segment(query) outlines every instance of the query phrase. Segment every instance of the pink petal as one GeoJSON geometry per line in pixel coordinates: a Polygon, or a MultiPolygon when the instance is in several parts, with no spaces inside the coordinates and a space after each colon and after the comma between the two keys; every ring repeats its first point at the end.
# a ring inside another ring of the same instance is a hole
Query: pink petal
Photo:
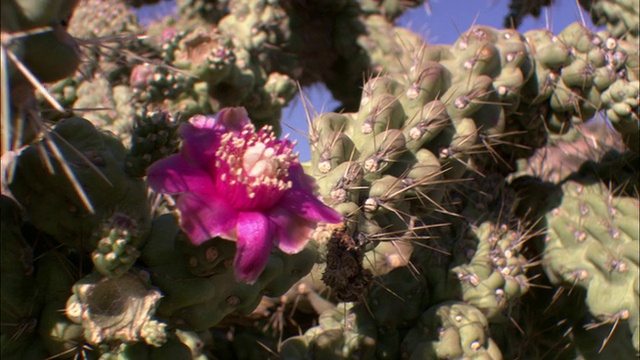
{"type": "Polygon", "coordinates": [[[235,239],[235,227],[237,222],[238,216],[237,212],[218,195],[209,191],[210,192],[191,192],[181,195],[176,202],[180,213],[181,227],[187,234],[193,244],[198,245],[214,237],[218,236],[229,239],[235,239]]]}
{"type": "Polygon", "coordinates": [[[183,123],[180,128],[180,134],[184,141],[182,146],[181,153],[187,161],[206,170],[212,177],[215,173],[215,165],[216,153],[219,147],[220,139],[222,132],[207,128],[200,128],[188,123],[183,123]]]}
{"type": "Polygon", "coordinates": [[[305,246],[309,240],[312,232],[316,228],[316,223],[297,216],[281,208],[277,208],[269,213],[269,217],[277,226],[277,235],[276,244],[284,253],[293,254],[300,252],[305,246]]]}
{"type": "Polygon", "coordinates": [[[289,169],[289,178],[292,182],[292,187],[284,193],[278,204],[293,213],[310,221],[316,222],[337,223],[342,222],[342,216],[337,212],[331,208],[323,204],[314,194],[315,182],[312,177],[304,174],[303,170],[299,163],[292,163],[289,169]]]}
{"type": "Polygon", "coordinates": [[[331,208],[325,205],[312,194],[308,192],[291,189],[284,193],[279,202],[279,206],[283,207],[294,214],[313,222],[338,223],[342,221],[342,216],[337,212],[331,208]]]}
{"type": "Polygon", "coordinates": [[[236,277],[240,280],[250,283],[254,283],[266,266],[272,249],[274,244],[275,226],[264,214],[257,212],[243,212],[238,215],[237,230],[238,235],[237,244],[237,251],[235,256],[234,265],[236,273],[236,277]]]}
{"type": "Polygon", "coordinates": [[[180,154],[175,154],[156,162],[148,168],[147,174],[148,182],[151,188],[156,191],[168,194],[175,194],[190,191],[206,191],[213,188],[213,181],[209,174],[201,168],[188,163],[180,154]]]}
{"type": "Polygon", "coordinates": [[[291,180],[294,188],[298,188],[307,190],[313,193],[319,189],[313,177],[305,174],[303,169],[299,162],[296,161],[291,163],[288,170],[289,176],[289,180],[291,180]]]}
{"type": "MultiPolygon", "coordinates": [[[[217,119],[215,115],[202,115],[198,114],[193,116],[188,120],[190,124],[197,128],[203,129],[204,128],[213,129],[215,130],[218,123],[217,119]]],[[[225,131],[222,128],[221,131],[225,131]]]]}
{"type": "Polygon", "coordinates": [[[250,124],[250,120],[248,116],[248,113],[244,107],[228,107],[220,110],[217,115],[218,123],[224,127],[226,131],[240,133],[244,128],[248,124],[250,124]]]}

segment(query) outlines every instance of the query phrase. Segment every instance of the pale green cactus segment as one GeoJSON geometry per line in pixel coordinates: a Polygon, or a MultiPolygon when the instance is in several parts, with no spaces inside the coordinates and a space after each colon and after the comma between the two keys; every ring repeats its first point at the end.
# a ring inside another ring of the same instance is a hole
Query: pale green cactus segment
{"type": "Polygon", "coordinates": [[[521,100],[520,92],[527,80],[521,70],[516,67],[511,68],[503,68],[500,74],[493,80],[493,86],[496,91],[497,98],[502,105],[505,112],[508,115],[516,113],[521,100]]]}
{"type": "Polygon", "coordinates": [[[427,190],[441,178],[442,173],[440,163],[437,156],[427,149],[421,149],[416,152],[415,156],[416,162],[411,167],[403,180],[404,183],[415,192],[423,191],[427,190]],[[413,189],[415,187],[418,189],[413,189]]]}
{"type": "Polygon", "coordinates": [[[294,98],[298,91],[297,84],[292,78],[285,74],[273,72],[267,76],[266,81],[262,86],[259,92],[260,101],[260,105],[252,107],[251,117],[257,120],[265,121],[274,117],[274,113],[278,115],[277,118],[280,118],[281,110],[287,106],[290,100],[294,98]]]}
{"type": "Polygon", "coordinates": [[[497,48],[493,45],[497,40],[498,35],[497,30],[489,27],[479,26],[475,26],[473,29],[465,33],[452,45],[451,50],[454,56],[452,60],[445,61],[445,66],[451,70],[454,77],[454,82],[459,82],[464,79],[473,76],[487,75],[491,77],[496,75],[500,70],[500,57],[497,48]]]}
{"type": "Polygon", "coordinates": [[[393,129],[389,129],[377,135],[362,145],[360,159],[362,162],[362,167],[366,174],[380,174],[391,165],[393,161],[397,159],[406,151],[406,140],[401,130],[393,129]]]}
{"type": "Polygon", "coordinates": [[[499,227],[490,222],[484,222],[474,231],[478,244],[473,256],[469,263],[457,266],[450,270],[460,282],[462,289],[462,299],[482,311],[490,322],[501,322],[508,321],[510,317],[509,312],[517,300],[529,290],[529,282],[526,275],[528,260],[520,253],[523,243],[522,236],[504,226],[499,227]]]}
{"type": "Polygon", "coordinates": [[[404,200],[404,185],[400,178],[390,175],[385,175],[380,178],[373,180],[370,185],[368,196],[364,202],[364,212],[372,215],[392,211],[399,207],[400,203],[404,200]]]}
{"type": "Polygon", "coordinates": [[[340,164],[325,175],[319,176],[317,180],[319,187],[319,193],[327,204],[331,205],[349,202],[354,202],[358,201],[358,189],[363,179],[364,172],[360,163],[353,161],[348,161],[340,164]]]}
{"type": "Polygon", "coordinates": [[[90,121],[95,126],[105,130],[110,131],[121,139],[125,139],[130,135],[132,128],[132,123],[131,118],[134,113],[133,106],[131,103],[131,99],[134,95],[129,87],[121,85],[113,86],[109,80],[101,76],[97,76],[89,81],[83,81],[75,88],[75,95],[76,99],[71,108],[82,109],[105,108],[110,110],[104,111],[93,111],[87,112],[84,118],[90,121]]]}
{"type": "Polygon", "coordinates": [[[478,130],[474,120],[471,118],[462,118],[460,119],[451,119],[451,123],[446,127],[429,143],[427,147],[433,154],[438,156],[445,178],[450,179],[459,179],[462,175],[469,167],[469,154],[470,150],[477,146],[478,130]]]}
{"type": "MultiPolygon", "coordinates": [[[[360,104],[360,108],[361,108],[367,105],[375,98],[384,94],[390,94],[396,96],[402,91],[402,85],[393,77],[388,75],[375,76],[368,80],[363,86],[360,104]]],[[[320,117],[324,115],[325,114],[321,114],[320,117]]]]}
{"type": "Polygon", "coordinates": [[[126,274],[134,264],[140,253],[138,249],[134,246],[135,242],[132,238],[137,229],[133,228],[129,229],[121,228],[113,224],[107,236],[99,240],[96,247],[91,256],[95,269],[101,274],[106,277],[116,278],[126,274]]]}
{"type": "Polygon", "coordinates": [[[536,64],[542,65],[543,67],[554,70],[558,70],[569,63],[570,49],[566,43],[562,41],[549,30],[545,29],[529,30],[524,35],[531,45],[536,59],[536,64]]]}
{"type": "Polygon", "coordinates": [[[426,149],[421,149],[414,155],[414,159],[409,160],[411,165],[407,172],[403,174],[402,181],[405,186],[403,190],[405,192],[404,196],[412,202],[412,211],[416,214],[427,214],[431,211],[440,207],[440,204],[445,193],[444,169],[441,165],[440,160],[430,151],[426,149]]]}
{"type": "Polygon", "coordinates": [[[374,70],[380,70],[384,67],[385,72],[389,74],[398,75],[403,74],[411,65],[414,59],[410,58],[411,53],[418,50],[423,46],[423,42],[418,35],[406,29],[394,26],[379,15],[371,15],[366,18],[364,22],[365,26],[369,29],[369,33],[358,37],[357,42],[360,47],[365,50],[370,59],[370,63],[378,65],[380,68],[374,70]],[[398,41],[402,38],[402,42],[398,41]]]}
{"type": "Polygon", "coordinates": [[[393,20],[403,14],[406,10],[420,6],[425,1],[421,0],[411,0],[407,1],[389,0],[376,1],[366,0],[357,0],[358,4],[365,13],[377,13],[382,15],[389,20],[393,20]]]}
{"type": "Polygon", "coordinates": [[[289,338],[282,344],[280,356],[284,358],[295,359],[331,358],[337,359],[358,357],[364,359],[390,359],[399,358],[402,335],[419,317],[429,300],[427,282],[421,277],[414,277],[408,267],[400,267],[392,270],[379,278],[380,283],[367,295],[365,302],[371,306],[368,311],[366,303],[340,303],[333,308],[326,310],[319,315],[319,325],[309,329],[303,335],[289,338]]]}
{"type": "Polygon", "coordinates": [[[319,325],[308,330],[305,334],[287,339],[281,346],[281,357],[288,359],[312,359],[316,358],[329,359],[342,359],[351,358],[357,354],[361,359],[375,359],[377,333],[375,325],[368,314],[359,311],[355,312],[351,303],[345,303],[324,312],[319,317],[319,325]]]}
{"type": "Polygon", "coordinates": [[[187,33],[180,33],[177,40],[169,38],[162,45],[164,53],[164,57],[171,60],[171,64],[180,69],[189,71],[189,74],[207,82],[212,86],[214,86],[221,82],[231,74],[236,62],[236,56],[233,50],[233,45],[231,39],[226,35],[216,28],[208,28],[203,26],[198,27],[187,33]],[[175,46],[171,46],[172,42],[176,42],[175,46]]]}
{"type": "Polygon", "coordinates": [[[599,26],[606,25],[608,31],[618,38],[626,38],[630,41],[637,41],[640,36],[640,27],[638,17],[640,13],[640,7],[636,1],[630,0],[588,0],[580,3],[589,13],[594,23],[599,26]]]}
{"type": "MultiPolygon", "coordinates": [[[[377,240],[374,236],[372,241],[376,242],[374,249],[367,252],[363,264],[365,269],[370,269],[375,276],[379,277],[387,274],[395,269],[411,266],[411,259],[415,246],[411,237],[411,231],[405,233],[406,237],[400,237],[394,240],[387,241],[381,240],[377,240]]],[[[380,230],[373,232],[374,235],[384,234],[381,228],[380,230]]],[[[422,280],[416,280],[417,283],[422,280]]]]}
{"type": "MultiPolygon", "coordinates": [[[[115,0],[75,0],[78,4],[74,11],[69,24],[69,32],[77,37],[85,39],[113,36],[137,35],[143,31],[142,27],[139,23],[136,14],[122,2],[115,0]]],[[[136,42],[132,38],[130,42],[136,42]]]]}
{"type": "MultiPolygon", "coordinates": [[[[593,69],[587,61],[592,59],[585,59],[577,56],[571,64],[563,68],[561,78],[565,85],[571,88],[584,89],[591,86],[593,82],[593,69]]],[[[595,65],[591,60],[591,64],[595,65]]]]}
{"type": "Polygon", "coordinates": [[[311,125],[311,138],[310,140],[312,144],[323,137],[329,137],[324,135],[325,133],[346,132],[350,132],[353,125],[351,123],[351,117],[346,114],[341,114],[330,112],[319,114],[314,120],[311,125]]]}
{"type": "Polygon", "coordinates": [[[402,349],[403,357],[410,359],[446,359],[453,358],[486,359],[503,359],[499,348],[489,335],[489,324],[482,312],[473,306],[463,302],[453,301],[447,301],[432,307],[423,314],[418,324],[409,331],[402,343],[402,349]]]}
{"type": "Polygon", "coordinates": [[[260,0],[256,2],[252,1],[234,1],[232,11],[218,23],[219,28],[225,33],[234,35],[234,41],[237,46],[245,48],[252,52],[265,49],[265,43],[272,44],[277,44],[283,42],[283,38],[289,37],[286,19],[287,15],[283,8],[276,2],[260,0]]]}
{"type": "Polygon", "coordinates": [[[639,315],[638,310],[639,296],[636,275],[638,270],[639,233],[638,226],[638,198],[615,196],[601,183],[567,181],[562,187],[564,193],[562,203],[547,214],[549,229],[546,239],[543,265],[551,280],[555,283],[586,288],[586,302],[589,312],[599,321],[608,322],[625,319],[633,336],[637,338],[639,315]]]}
{"type": "Polygon", "coordinates": [[[338,167],[341,164],[347,161],[358,158],[359,155],[351,138],[342,132],[332,131],[324,131],[317,141],[313,145],[312,159],[313,173],[319,175],[326,174],[338,167]]]}
{"type": "Polygon", "coordinates": [[[361,107],[358,113],[355,117],[355,124],[351,128],[353,132],[350,135],[354,143],[359,144],[368,141],[375,136],[389,129],[400,129],[405,116],[402,106],[398,100],[392,94],[383,94],[373,98],[365,105],[361,107]]]}
{"type": "Polygon", "coordinates": [[[410,68],[406,79],[402,79],[404,85],[402,94],[401,101],[407,114],[413,113],[423,105],[438,98],[450,87],[452,82],[451,78],[452,76],[450,70],[438,62],[434,61],[424,61],[410,68]]]}
{"type": "Polygon", "coordinates": [[[639,135],[640,121],[638,113],[638,109],[640,106],[640,89],[639,91],[640,81],[627,81],[622,79],[618,79],[603,93],[601,98],[604,106],[608,108],[606,112],[607,117],[611,122],[615,129],[620,132],[625,143],[629,148],[637,153],[639,152],[639,135]]]}
{"type": "Polygon", "coordinates": [[[161,291],[163,297],[160,301],[156,317],[160,320],[169,322],[180,329],[186,330],[201,331],[215,326],[226,316],[234,312],[247,315],[256,308],[261,299],[262,295],[279,296],[286,292],[292,285],[310,271],[316,257],[316,251],[312,244],[296,255],[287,255],[279,251],[273,252],[265,269],[253,285],[236,281],[233,264],[235,252],[235,243],[218,238],[212,239],[197,247],[188,243],[181,233],[175,217],[168,215],[163,215],[154,219],[151,233],[140,258],[149,268],[151,276],[151,283],[161,291]]]}
{"type": "Polygon", "coordinates": [[[559,40],[566,44],[567,46],[572,47],[579,53],[588,53],[593,47],[597,45],[595,33],[594,33],[585,26],[578,22],[574,22],[561,31],[558,35],[559,40]]]}
{"type": "Polygon", "coordinates": [[[491,88],[492,84],[492,78],[486,75],[478,75],[453,84],[441,97],[445,102],[449,116],[453,119],[457,119],[469,117],[481,108],[486,100],[494,93],[491,88]]]}
{"type": "Polygon", "coordinates": [[[448,114],[444,104],[439,100],[435,100],[427,103],[418,109],[413,113],[407,113],[408,118],[403,127],[403,133],[406,139],[406,145],[409,150],[416,152],[426,143],[438,135],[441,130],[448,124],[448,114]]]}

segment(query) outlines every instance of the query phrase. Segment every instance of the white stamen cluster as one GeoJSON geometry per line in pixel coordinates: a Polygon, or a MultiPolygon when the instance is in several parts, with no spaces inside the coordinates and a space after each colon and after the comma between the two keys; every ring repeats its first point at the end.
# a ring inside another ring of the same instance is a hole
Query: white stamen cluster
{"type": "Polygon", "coordinates": [[[220,173],[220,180],[232,186],[241,185],[246,191],[247,197],[253,200],[256,196],[256,191],[260,192],[265,190],[283,192],[291,187],[292,183],[288,179],[288,169],[292,161],[296,161],[297,155],[293,153],[292,147],[289,143],[277,140],[270,126],[265,127],[256,133],[252,125],[246,125],[240,134],[230,132],[223,135],[221,139],[221,143],[216,155],[217,157],[216,167],[220,170],[223,161],[228,167],[228,171],[220,173]]]}

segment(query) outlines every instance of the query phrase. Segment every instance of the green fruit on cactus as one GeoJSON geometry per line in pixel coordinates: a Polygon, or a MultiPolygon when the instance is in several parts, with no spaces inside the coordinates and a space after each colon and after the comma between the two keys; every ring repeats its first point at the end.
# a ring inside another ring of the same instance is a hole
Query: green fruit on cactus
{"type": "Polygon", "coordinates": [[[153,163],[177,151],[179,140],[177,135],[178,125],[170,114],[164,112],[146,113],[134,118],[134,126],[132,134],[131,145],[125,161],[125,170],[131,177],[143,177],[146,173],[146,169],[153,163]]]}
{"type": "Polygon", "coordinates": [[[116,278],[127,273],[134,264],[140,253],[136,246],[139,240],[137,238],[137,230],[134,225],[128,222],[126,217],[119,217],[117,213],[112,219],[104,228],[104,232],[109,234],[98,241],[96,248],[91,255],[92,260],[97,271],[104,276],[112,278],[116,278]]]}

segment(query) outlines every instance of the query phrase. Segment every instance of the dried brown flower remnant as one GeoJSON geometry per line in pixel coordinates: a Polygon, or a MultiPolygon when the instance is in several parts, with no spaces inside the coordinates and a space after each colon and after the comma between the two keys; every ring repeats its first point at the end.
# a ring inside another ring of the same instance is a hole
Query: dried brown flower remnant
{"type": "Polygon", "coordinates": [[[364,297],[368,291],[373,277],[370,270],[363,267],[364,252],[359,241],[354,238],[342,229],[335,229],[327,244],[327,250],[326,267],[321,280],[330,287],[334,292],[336,299],[342,302],[358,301],[364,297]]]}

